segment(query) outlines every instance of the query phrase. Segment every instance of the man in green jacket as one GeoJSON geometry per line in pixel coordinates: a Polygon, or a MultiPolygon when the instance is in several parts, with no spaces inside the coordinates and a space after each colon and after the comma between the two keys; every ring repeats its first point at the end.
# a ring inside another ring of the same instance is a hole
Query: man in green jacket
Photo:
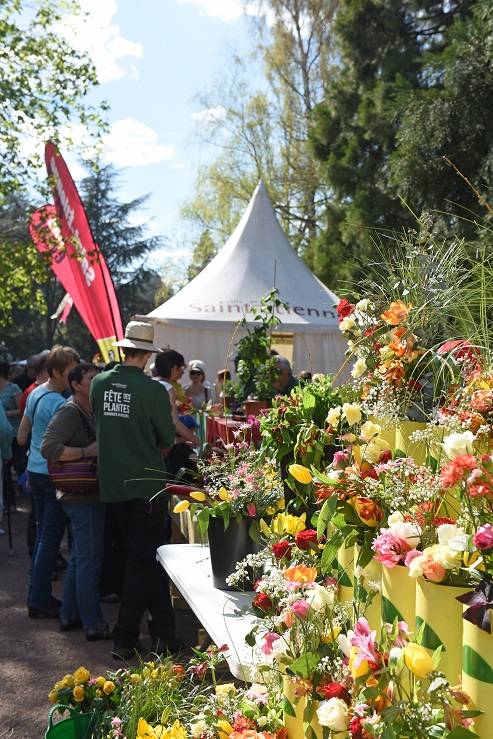
{"type": "Polygon", "coordinates": [[[125,329],[125,338],[114,345],[124,348],[125,362],[93,378],[91,389],[91,403],[96,419],[99,487],[101,500],[107,503],[116,539],[122,542],[125,550],[125,573],[119,615],[113,634],[115,658],[129,659],[137,649],[141,618],[147,609],[150,616],[149,627],[152,640],[152,651],[176,652],[182,644],[175,636],[175,624],[167,576],[156,560],[156,549],[165,542],[168,501],[164,494],[150,501],[165,485],[165,467],[161,450],[173,446],[175,434],[168,393],[160,383],[154,382],[144,374],[144,369],[152,353],[161,351],[153,345],[154,336],[153,325],[132,320],[125,329]]]}

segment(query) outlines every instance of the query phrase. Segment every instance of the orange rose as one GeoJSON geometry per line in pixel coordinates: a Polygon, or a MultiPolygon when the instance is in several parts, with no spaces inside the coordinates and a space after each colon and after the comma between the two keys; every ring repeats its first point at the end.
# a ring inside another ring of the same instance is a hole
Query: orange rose
{"type": "Polygon", "coordinates": [[[382,320],[390,325],[397,326],[403,322],[407,317],[412,308],[412,304],[406,305],[402,300],[392,302],[388,310],[382,313],[381,316],[382,320]]]}
{"type": "Polygon", "coordinates": [[[315,581],[317,574],[317,569],[314,567],[309,567],[305,565],[297,565],[285,570],[283,574],[284,579],[297,584],[302,585],[310,584],[315,581]]]}

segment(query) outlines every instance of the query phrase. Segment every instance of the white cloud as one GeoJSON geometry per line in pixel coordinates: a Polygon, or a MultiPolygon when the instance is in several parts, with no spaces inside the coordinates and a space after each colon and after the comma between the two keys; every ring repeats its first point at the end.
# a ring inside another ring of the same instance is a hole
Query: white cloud
{"type": "Polygon", "coordinates": [[[180,170],[185,168],[185,164],[182,162],[177,162],[175,163],[170,165],[169,169],[174,170],[180,170]]]}
{"type": "Polygon", "coordinates": [[[172,146],[167,146],[159,143],[157,133],[151,128],[145,124],[132,118],[125,118],[114,122],[110,127],[110,131],[103,136],[103,142],[102,157],[105,162],[111,163],[118,167],[126,167],[151,165],[171,160],[175,154],[172,146]]]}
{"type": "Polygon", "coordinates": [[[224,119],[226,115],[226,109],[222,106],[217,106],[219,107],[208,108],[192,113],[191,116],[193,120],[200,123],[204,122],[208,123],[224,119]]]}
{"type": "Polygon", "coordinates": [[[254,0],[245,4],[242,0],[177,0],[181,3],[191,4],[198,7],[202,12],[211,17],[227,22],[233,21],[244,15],[255,16],[263,15],[266,19],[269,26],[272,22],[273,16],[267,4],[254,0]]]}
{"type": "Polygon", "coordinates": [[[120,79],[126,76],[135,77],[137,71],[134,65],[130,65],[126,69],[121,62],[129,57],[140,59],[143,55],[143,47],[141,43],[128,40],[121,34],[119,26],[111,21],[118,11],[117,0],[79,0],[82,11],[88,15],[68,16],[62,25],[61,32],[73,47],[79,51],[88,53],[95,64],[100,83],[120,79]]]}

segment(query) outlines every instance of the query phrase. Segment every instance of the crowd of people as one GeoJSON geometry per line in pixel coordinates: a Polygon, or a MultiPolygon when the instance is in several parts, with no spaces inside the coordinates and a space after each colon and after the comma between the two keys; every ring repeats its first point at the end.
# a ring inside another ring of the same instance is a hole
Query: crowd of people
{"type": "MultiPolygon", "coordinates": [[[[139,637],[142,618],[147,613],[152,652],[176,653],[184,645],[175,634],[175,622],[167,576],[156,560],[156,547],[170,541],[171,532],[166,485],[182,467],[194,467],[194,450],[199,443],[193,412],[219,400],[224,382],[230,379],[229,370],[221,370],[214,385],[207,381],[205,363],[194,359],[188,363],[188,382],[180,382],[187,368],[184,356],[171,348],[164,351],[154,345],[153,326],[132,320],[126,327],[124,339],[115,343],[122,355],[121,362],[112,362],[103,369],[81,359],[74,348],[58,345],[29,359],[23,388],[13,380],[9,363],[0,361],[0,451],[3,464],[4,507],[15,506],[15,484],[28,490],[33,505],[26,538],[32,564],[26,605],[29,618],[57,619],[63,632],[82,628],[88,641],[113,639],[113,656],[126,660],[141,648],[139,637]],[[61,601],[53,596],[52,581],[65,531],[70,552],[61,601]],[[101,602],[107,600],[119,601],[119,613],[113,629],[106,623],[101,602]]],[[[276,392],[288,392],[296,383],[288,361],[280,356],[276,392]]]]}

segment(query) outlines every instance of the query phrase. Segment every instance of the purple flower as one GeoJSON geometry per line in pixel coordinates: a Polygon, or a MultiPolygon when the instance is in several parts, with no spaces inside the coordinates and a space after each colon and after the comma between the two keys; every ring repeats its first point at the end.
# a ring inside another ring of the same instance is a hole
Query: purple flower
{"type": "Polygon", "coordinates": [[[489,577],[485,577],[479,584],[474,591],[465,594],[456,598],[459,602],[469,607],[463,612],[463,618],[477,626],[486,632],[491,633],[491,624],[490,611],[493,607],[493,583],[489,577]]]}

